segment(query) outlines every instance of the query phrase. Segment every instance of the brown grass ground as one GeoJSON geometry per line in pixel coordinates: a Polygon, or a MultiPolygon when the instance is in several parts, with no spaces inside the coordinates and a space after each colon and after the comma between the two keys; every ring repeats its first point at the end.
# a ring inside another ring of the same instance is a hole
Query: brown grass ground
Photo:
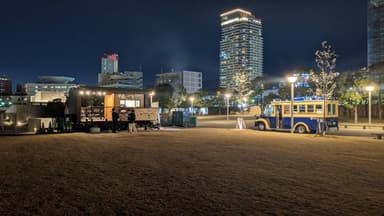
{"type": "Polygon", "coordinates": [[[133,136],[125,132],[114,134],[85,134],[81,133],[69,134],[8,137],[0,137],[0,215],[175,215],[261,215],[265,214],[282,215],[384,215],[384,141],[363,138],[343,137],[316,137],[312,135],[293,135],[284,133],[226,129],[188,129],[179,131],[162,131],[142,132],[133,136]]]}

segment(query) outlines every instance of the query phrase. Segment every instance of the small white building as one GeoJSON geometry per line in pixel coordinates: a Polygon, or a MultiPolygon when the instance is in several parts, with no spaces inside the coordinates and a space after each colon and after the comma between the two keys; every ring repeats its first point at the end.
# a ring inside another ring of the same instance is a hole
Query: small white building
{"type": "Polygon", "coordinates": [[[55,100],[60,99],[60,101],[65,103],[67,98],[65,92],[61,91],[38,91],[34,96],[30,96],[30,102],[35,103],[46,103],[51,102],[55,100]]]}
{"type": "Polygon", "coordinates": [[[28,96],[34,96],[39,92],[44,92],[46,93],[40,94],[36,97],[42,99],[43,95],[47,95],[50,94],[46,92],[54,92],[56,92],[51,94],[62,95],[68,95],[68,93],[71,88],[75,88],[79,87],[79,85],[72,82],[76,79],[72,77],[60,76],[40,76],[37,81],[36,83],[28,83],[24,84],[25,90],[28,96]]]}
{"type": "Polygon", "coordinates": [[[189,94],[197,92],[198,90],[202,88],[202,72],[190,71],[180,71],[176,72],[172,72],[157,74],[156,77],[156,85],[163,84],[171,84],[177,92],[181,88],[179,87],[183,87],[185,88],[187,93],[189,94]]]}

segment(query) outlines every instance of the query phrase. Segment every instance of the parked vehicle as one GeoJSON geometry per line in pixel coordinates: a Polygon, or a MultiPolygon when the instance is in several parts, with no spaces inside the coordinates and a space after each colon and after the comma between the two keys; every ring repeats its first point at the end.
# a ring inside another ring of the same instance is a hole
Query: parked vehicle
{"type": "Polygon", "coordinates": [[[325,103],[325,114],[326,130],[337,130],[339,125],[338,122],[338,100],[324,100],[320,97],[300,97],[293,100],[293,113],[291,113],[291,101],[274,101],[267,105],[262,115],[256,117],[255,125],[256,129],[262,130],[291,131],[291,115],[293,115],[293,130],[297,133],[311,133],[315,132],[323,127],[323,123],[324,111],[323,107],[325,103]]]}
{"type": "Polygon", "coordinates": [[[68,102],[68,115],[71,116],[71,120],[79,130],[87,130],[91,127],[95,126],[99,127],[103,130],[110,129],[112,128],[112,108],[119,114],[118,128],[121,130],[127,129],[128,125],[128,114],[131,109],[135,111],[137,127],[144,127],[145,129],[152,128],[159,128],[158,108],[146,108],[146,94],[142,92],[132,91],[120,89],[104,88],[97,88],[87,87],[85,88],[80,88],[71,90],[68,102]]]}
{"type": "Polygon", "coordinates": [[[43,104],[39,103],[32,103],[26,100],[6,108],[0,109],[0,134],[24,134],[47,133],[81,131],[86,131],[95,126],[103,130],[111,129],[112,123],[112,108],[119,113],[119,128],[122,130],[128,128],[128,111],[134,108],[136,116],[136,122],[139,127],[152,128],[159,128],[158,112],[157,108],[145,108],[149,101],[144,92],[112,88],[86,87],[79,87],[71,90],[65,103],[57,100],[43,104]]]}

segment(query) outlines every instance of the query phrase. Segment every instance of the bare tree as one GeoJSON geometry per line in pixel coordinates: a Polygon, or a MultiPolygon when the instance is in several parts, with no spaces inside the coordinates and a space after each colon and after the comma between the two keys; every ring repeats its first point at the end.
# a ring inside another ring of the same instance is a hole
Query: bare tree
{"type": "Polygon", "coordinates": [[[241,102],[242,98],[248,94],[249,92],[250,74],[249,72],[239,69],[235,74],[233,78],[234,88],[234,93],[236,98],[238,102],[241,102]]]}
{"type": "Polygon", "coordinates": [[[324,101],[323,106],[323,130],[322,128],[323,135],[325,135],[326,123],[326,100],[332,97],[336,86],[336,77],[338,77],[339,73],[335,71],[337,57],[336,53],[332,48],[326,41],[322,41],[322,49],[316,51],[315,56],[316,63],[319,71],[315,72],[316,71],[311,71],[311,77],[316,87],[316,96],[322,96],[324,101]]]}

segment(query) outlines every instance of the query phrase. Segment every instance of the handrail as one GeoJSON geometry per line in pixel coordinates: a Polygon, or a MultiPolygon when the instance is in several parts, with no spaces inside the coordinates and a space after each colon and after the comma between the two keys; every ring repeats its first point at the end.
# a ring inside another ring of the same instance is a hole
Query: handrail
{"type": "Polygon", "coordinates": [[[339,123],[339,126],[345,128],[352,127],[356,127],[364,129],[380,128],[383,130],[384,130],[384,125],[376,125],[362,124],[346,123],[339,123]]]}

